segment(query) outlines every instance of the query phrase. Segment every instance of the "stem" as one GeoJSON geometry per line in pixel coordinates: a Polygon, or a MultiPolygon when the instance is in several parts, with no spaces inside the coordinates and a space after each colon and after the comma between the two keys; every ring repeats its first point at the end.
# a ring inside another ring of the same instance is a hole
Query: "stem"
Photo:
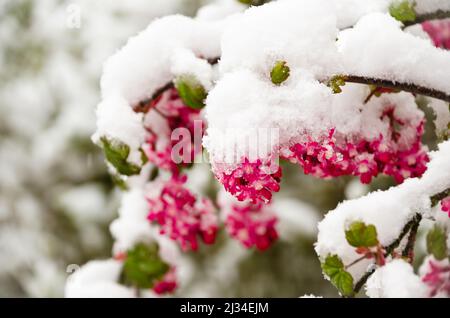
{"type": "MultiPolygon", "coordinates": [[[[175,86],[174,85],[173,81],[167,83],[163,86],[158,89],[153,93],[151,97],[143,100],[133,107],[133,110],[138,113],[147,113],[149,110],[151,106],[152,101],[156,100],[159,96],[167,90],[172,88],[175,86]]],[[[215,57],[213,58],[209,58],[205,60],[210,64],[213,65],[217,64],[220,59],[220,57],[215,57]]]]}
{"type": "Polygon", "coordinates": [[[412,263],[414,258],[414,247],[416,239],[417,232],[422,216],[420,215],[416,215],[417,217],[417,222],[414,223],[411,227],[407,243],[402,253],[402,256],[408,258],[409,263],[412,263]]]}
{"type": "Polygon", "coordinates": [[[348,75],[344,76],[345,82],[357,83],[361,84],[374,85],[381,87],[393,89],[400,90],[412,93],[426,96],[450,102],[450,95],[444,92],[413,84],[398,82],[393,81],[354,75],[348,75]]]}
{"type": "Polygon", "coordinates": [[[440,20],[448,18],[450,18],[450,11],[436,10],[438,11],[423,14],[417,15],[415,20],[413,21],[408,21],[403,23],[403,24],[405,28],[416,24],[420,24],[427,21],[432,20],[440,20]]]}
{"type": "Polygon", "coordinates": [[[364,255],[359,258],[355,260],[349,264],[345,266],[345,269],[347,269],[352,266],[364,259],[366,258],[366,255],[364,255]]]}
{"type": "Polygon", "coordinates": [[[173,88],[174,85],[173,82],[169,82],[160,88],[155,91],[150,98],[142,100],[138,104],[133,107],[133,110],[138,113],[147,113],[149,110],[151,106],[152,101],[156,99],[163,93],[167,90],[173,88]]]}
{"type": "Polygon", "coordinates": [[[432,207],[436,206],[439,202],[448,196],[450,196],[450,188],[436,194],[431,197],[431,205],[432,207]]]}
{"type": "MultiPolygon", "coordinates": [[[[398,247],[402,240],[412,228],[416,228],[416,231],[419,224],[422,218],[421,214],[416,213],[413,219],[406,223],[397,239],[385,248],[386,252],[385,253],[385,257],[391,255],[394,250],[394,249],[398,247]]],[[[364,276],[355,284],[354,291],[356,295],[361,289],[367,281],[370,276],[374,273],[375,269],[376,268],[373,268],[364,274],[364,276]]]]}

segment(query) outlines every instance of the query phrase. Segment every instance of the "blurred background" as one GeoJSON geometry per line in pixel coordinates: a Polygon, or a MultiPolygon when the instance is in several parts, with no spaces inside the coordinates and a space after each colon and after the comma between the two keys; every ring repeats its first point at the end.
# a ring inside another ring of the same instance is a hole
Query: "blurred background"
{"type": "MultiPolygon", "coordinates": [[[[62,297],[65,281],[72,271],[89,260],[111,257],[112,240],[108,228],[110,222],[116,217],[120,194],[114,187],[107,173],[102,153],[89,139],[95,128],[95,107],[99,99],[99,81],[103,61],[117,49],[126,43],[126,39],[145,27],[155,17],[173,13],[193,15],[201,5],[212,1],[188,0],[132,0],[126,1],[104,0],[89,1],[39,0],[0,0],[0,297],[62,297]]],[[[256,296],[297,297],[307,293],[336,297],[334,289],[322,276],[319,262],[313,248],[316,237],[316,221],[321,219],[323,214],[344,199],[360,196],[372,189],[385,188],[393,183],[389,178],[377,179],[368,187],[350,178],[342,178],[331,181],[324,181],[304,176],[297,168],[286,165],[283,194],[300,202],[310,211],[303,230],[295,233],[287,240],[281,240],[264,253],[245,250],[221,234],[217,244],[192,256],[196,263],[195,274],[187,288],[181,291],[181,296],[256,296]]],[[[428,136],[432,146],[434,136],[428,136]]]]}

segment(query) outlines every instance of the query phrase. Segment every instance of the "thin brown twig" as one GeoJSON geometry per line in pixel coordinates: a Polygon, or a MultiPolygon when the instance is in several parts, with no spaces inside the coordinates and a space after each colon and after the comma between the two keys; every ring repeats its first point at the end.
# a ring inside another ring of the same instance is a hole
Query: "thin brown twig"
{"type": "MultiPolygon", "coordinates": [[[[385,253],[385,257],[391,255],[394,250],[398,247],[403,239],[412,228],[415,224],[419,224],[422,218],[420,214],[418,213],[413,217],[414,218],[407,223],[406,223],[397,239],[385,248],[386,252],[385,253]]],[[[367,271],[355,285],[354,290],[355,294],[357,294],[361,289],[367,281],[370,276],[374,273],[375,269],[375,268],[370,269],[372,270],[367,271]]]]}
{"type": "Polygon", "coordinates": [[[374,85],[381,87],[404,91],[409,92],[415,94],[422,95],[438,99],[443,100],[450,103],[450,94],[437,90],[413,84],[408,83],[396,82],[388,80],[367,77],[354,75],[347,75],[343,77],[346,82],[357,83],[361,84],[374,85]]]}
{"type": "Polygon", "coordinates": [[[427,21],[434,20],[440,20],[448,18],[450,18],[450,11],[438,10],[437,11],[423,14],[417,15],[415,20],[413,21],[409,21],[403,22],[403,24],[405,28],[413,25],[420,24],[427,21]]]}

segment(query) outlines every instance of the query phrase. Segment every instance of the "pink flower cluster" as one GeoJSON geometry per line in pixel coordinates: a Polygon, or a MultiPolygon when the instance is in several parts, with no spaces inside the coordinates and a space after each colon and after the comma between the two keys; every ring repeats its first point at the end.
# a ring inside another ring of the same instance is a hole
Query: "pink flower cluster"
{"type": "Polygon", "coordinates": [[[449,218],[450,216],[450,196],[449,196],[445,198],[441,201],[441,210],[446,213],[448,213],[449,218]]]}
{"type": "Polygon", "coordinates": [[[166,234],[173,240],[178,241],[183,250],[193,249],[198,250],[198,235],[206,245],[214,243],[218,228],[216,215],[211,201],[205,198],[198,199],[187,189],[183,185],[186,181],[186,176],[174,176],[168,181],[164,183],[157,197],[153,198],[147,198],[150,208],[148,216],[149,221],[155,222],[161,226],[161,234],[166,234]]]}
{"type": "Polygon", "coordinates": [[[448,298],[450,295],[450,265],[446,265],[430,260],[428,264],[429,268],[427,273],[422,277],[422,281],[428,285],[431,289],[430,293],[430,297],[434,297],[438,294],[445,294],[448,298]]]}
{"type": "Polygon", "coordinates": [[[246,157],[243,162],[235,169],[229,173],[225,172],[219,175],[219,181],[224,185],[225,189],[236,197],[240,201],[249,200],[255,203],[259,201],[267,203],[272,199],[272,192],[278,192],[280,188],[281,174],[281,168],[271,161],[263,162],[259,159],[254,162],[250,162],[246,157]]]}
{"type": "Polygon", "coordinates": [[[450,49],[450,19],[446,19],[448,20],[429,21],[422,23],[422,27],[425,32],[427,32],[433,41],[436,47],[439,47],[445,49],[450,49]]]}
{"type": "Polygon", "coordinates": [[[173,266],[164,276],[161,280],[155,283],[153,287],[153,291],[157,294],[160,295],[168,293],[173,293],[177,287],[177,284],[175,272],[175,268],[173,266]]]}
{"type": "Polygon", "coordinates": [[[231,210],[227,211],[227,215],[225,223],[228,233],[234,238],[240,241],[245,247],[250,248],[254,246],[259,250],[263,251],[270,247],[273,242],[278,238],[278,234],[275,228],[278,219],[268,206],[261,203],[254,204],[252,203],[239,203],[231,204],[231,210]]]}
{"type": "Polygon", "coordinates": [[[193,162],[195,156],[201,149],[200,145],[194,145],[195,127],[195,122],[202,124],[200,128],[200,137],[203,136],[205,128],[203,124],[203,120],[200,114],[200,110],[191,108],[185,105],[180,98],[177,91],[173,88],[164,92],[156,99],[152,101],[148,107],[148,112],[147,116],[152,116],[150,122],[145,125],[148,132],[148,137],[143,148],[148,160],[160,168],[174,173],[178,173],[178,166],[172,155],[179,157],[182,165],[186,166],[193,162]],[[172,132],[179,128],[187,129],[189,133],[189,140],[172,140],[172,132]],[[173,148],[175,144],[181,145],[186,142],[190,143],[184,147],[180,147],[180,153],[173,153],[173,148]],[[185,148],[191,153],[186,154],[182,153],[185,148]]]}
{"type": "MultiPolygon", "coordinates": [[[[380,119],[389,125],[387,133],[371,140],[362,138],[349,140],[346,136],[338,136],[333,128],[326,135],[318,140],[308,136],[306,141],[296,143],[287,147],[281,147],[280,153],[282,158],[298,164],[303,168],[305,174],[310,174],[320,178],[332,178],[347,175],[358,176],[362,183],[370,183],[374,177],[381,173],[392,176],[399,183],[403,182],[406,178],[419,177],[426,171],[426,165],[429,160],[426,149],[420,141],[424,131],[423,121],[413,124],[405,121],[396,115],[394,106],[387,105],[383,109],[380,119]]],[[[281,168],[270,161],[266,163],[259,159],[253,162],[244,157],[243,162],[230,172],[221,172],[216,175],[226,190],[232,194],[240,201],[249,200],[253,202],[270,202],[273,193],[280,190],[281,168]]]]}
{"type": "MultiPolygon", "coordinates": [[[[373,177],[381,173],[394,177],[397,183],[402,183],[406,178],[422,176],[426,169],[426,164],[429,160],[428,156],[421,143],[421,137],[423,133],[423,124],[421,123],[417,128],[417,133],[414,140],[408,149],[401,149],[398,144],[401,132],[392,131],[388,138],[381,135],[376,139],[370,141],[366,140],[362,140],[358,142],[350,142],[346,141],[338,144],[334,135],[334,130],[331,130],[329,135],[324,140],[320,142],[312,140],[304,143],[298,143],[290,147],[287,158],[292,162],[300,164],[303,167],[305,174],[311,174],[317,177],[324,178],[330,178],[345,175],[349,175],[358,176],[362,183],[370,183],[373,177]]],[[[400,121],[397,125],[402,125],[400,121]]]]}

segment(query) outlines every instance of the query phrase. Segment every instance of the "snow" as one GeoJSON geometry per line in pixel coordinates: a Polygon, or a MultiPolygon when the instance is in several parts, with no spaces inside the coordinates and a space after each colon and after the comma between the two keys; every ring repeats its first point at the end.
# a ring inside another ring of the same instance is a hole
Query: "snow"
{"type": "Polygon", "coordinates": [[[200,8],[197,13],[196,18],[200,20],[210,21],[222,19],[226,17],[245,10],[247,6],[235,0],[218,0],[210,3],[200,8]]]}
{"type": "Polygon", "coordinates": [[[235,19],[225,31],[222,37],[221,44],[222,53],[220,64],[220,70],[222,74],[236,70],[247,69],[253,71],[255,75],[270,82],[268,75],[275,62],[279,60],[286,61],[291,70],[300,72],[307,70],[319,77],[333,71],[338,64],[335,47],[335,43],[338,31],[336,24],[336,16],[326,1],[319,0],[315,1],[301,0],[285,0],[266,4],[260,7],[253,7],[245,11],[240,17],[235,19]]]}
{"type": "Polygon", "coordinates": [[[98,106],[97,111],[97,131],[93,137],[94,142],[99,143],[101,138],[105,136],[114,140],[118,140],[128,145],[132,151],[130,150],[129,161],[137,164],[141,164],[139,152],[138,150],[145,139],[145,130],[142,124],[143,115],[139,113],[135,113],[127,102],[121,97],[116,95],[102,101],[98,106]]]}
{"type": "Polygon", "coordinates": [[[212,77],[213,73],[212,66],[204,59],[196,57],[192,51],[182,48],[181,48],[174,51],[172,58],[171,65],[171,72],[175,77],[185,75],[189,75],[195,77],[202,85],[207,90],[211,89],[212,85],[212,77]]]}
{"type": "Polygon", "coordinates": [[[418,85],[450,93],[450,53],[435,47],[428,41],[402,31],[400,23],[387,14],[377,13],[371,13],[361,18],[353,28],[340,32],[337,46],[342,56],[343,66],[347,74],[376,78],[418,85]],[[366,40],[370,33],[370,41],[366,40]]]}
{"type": "Polygon", "coordinates": [[[353,26],[360,18],[366,14],[373,12],[387,12],[391,0],[366,0],[362,1],[358,0],[331,0],[331,1],[335,7],[335,11],[337,16],[337,26],[341,29],[347,28],[353,26]]]}
{"type": "Polygon", "coordinates": [[[149,208],[143,192],[140,188],[134,188],[123,194],[121,205],[119,209],[119,217],[111,223],[110,230],[112,235],[115,240],[114,247],[114,253],[124,252],[133,247],[136,243],[152,241],[152,229],[150,224],[147,220],[147,216],[149,208]]]}
{"type": "Polygon", "coordinates": [[[65,297],[70,298],[96,298],[100,297],[105,298],[130,298],[135,296],[132,289],[119,284],[118,281],[122,266],[122,262],[111,259],[110,260],[96,261],[92,261],[70,275],[67,281],[65,289],[65,297]]]}
{"type": "Polygon", "coordinates": [[[404,260],[398,259],[390,262],[384,266],[377,269],[367,282],[366,291],[367,295],[372,298],[422,298],[427,296],[427,287],[414,272],[412,266],[404,260]]]}
{"type": "Polygon", "coordinates": [[[330,111],[332,95],[329,88],[312,79],[310,74],[306,71],[291,75],[292,80],[280,87],[276,87],[268,80],[261,80],[258,75],[248,70],[241,70],[226,74],[209,94],[206,101],[207,106],[205,115],[208,122],[207,136],[203,140],[205,146],[215,162],[234,163],[244,155],[253,154],[262,159],[272,153],[279,144],[288,144],[294,136],[303,136],[306,130],[314,137],[332,127],[327,122],[327,115],[330,111]],[[260,143],[248,141],[258,137],[261,138],[260,143]],[[266,129],[261,137],[258,129],[266,129]],[[311,117],[324,120],[312,121],[311,117]],[[269,136],[265,141],[262,136],[269,136]]]}
{"type": "Polygon", "coordinates": [[[416,12],[416,13],[421,14],[434,12],[440,10],[445,11],[449,11],[450,9],[450,2],[446,0],[416,0],[415,2],[416,4],[414,8],[416,12]]]}

